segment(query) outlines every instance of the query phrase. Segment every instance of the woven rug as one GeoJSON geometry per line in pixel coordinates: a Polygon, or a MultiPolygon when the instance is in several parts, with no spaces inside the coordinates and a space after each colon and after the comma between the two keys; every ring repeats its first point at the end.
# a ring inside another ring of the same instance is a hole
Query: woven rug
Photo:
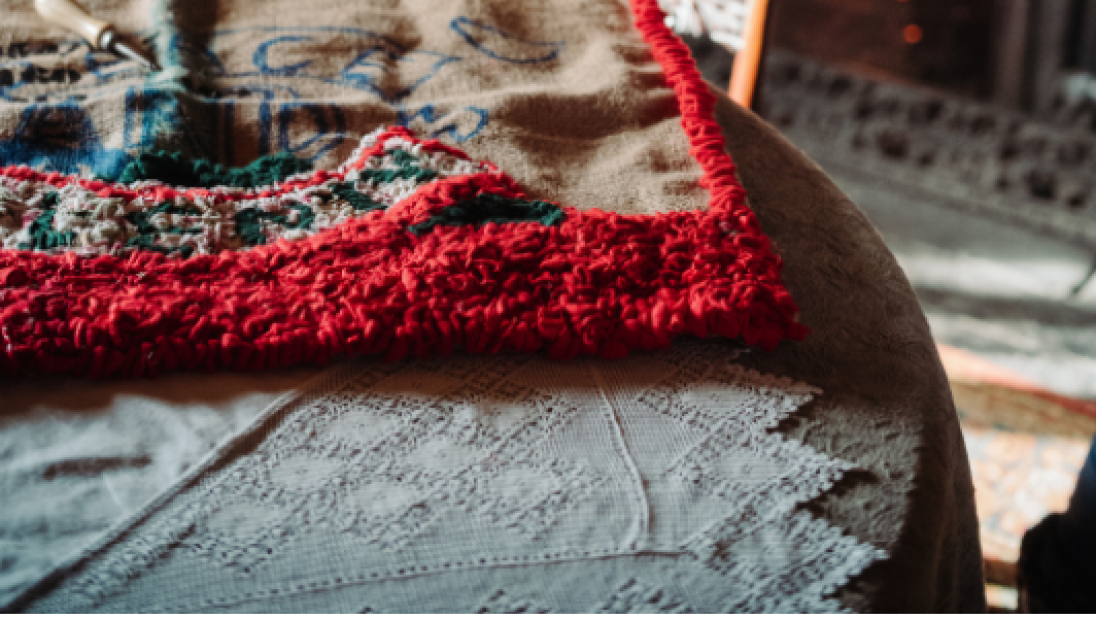
{"type": "MultiPolygon", "coordinates": [[[[465,136],[451,134],[423,141],[404,128],[372,130],[376,123],[358,122],[366,136],[340,167],[279,177],[236,170],[226,176],[276,183],[237,188],[215,186],[227,175],[166,153],[141,155],[119,175],[128,185],[15,165],[0,170],[3,234],[0,268],[6,345],[0,353],[0,373],[142,377],[178,369],[260,370],[366,354],[384,354],[389,360],[450,354],[455,348],[480,353],[547,351],[553,359],[592,355],[618,359],[632,349],[664,348],[675,335],[723,336],[771,350],[783,339],[802,339],[808,330],[797,322],[797,308],[778,277],[781,264],[747,204],[713,115],[714,100],[681,41],[668,29],[655,0],[636,0],[632,36],[641,35],[675,93],[677,110],[662,109],[657,118],[679,121],[708,196],[706,209],[644,214],[605,212],[586,202],[578,208],[528,197],[520,184],[494,164],[477,162],[451,146],[465,136]],[[204,182],[198,186],[172,186],[172,182],[204,182]]],[[[319,59],[273,62],[272,50],[321,57],[357,49],[333,85],[361,85],[393,109],[433,83],[438,97],[457,89],[493,91],[485,76],[558,79],[587,62],[581,34],[562,41],[550,26],[535,27],[526,19],[546,7],[533,3],[503,18],[454,5],[443,16],[421,6],[379,34],[344,37],[341,29],[269,37],[264,29],[215,31],[204,58],[207,88],[240,87],[235,53],[249,48],[263,83],[306,84],[313,98],[336,91],[312,80],[325,73],[319,59]],[[427,27],[440,32],[412,44],[396,43],[427,27]]],[[[194,53],[199,33],[181,28],[165,54],[161,88],[168,95],[210,105],[195,89],[179,57],[194,53]]],[[[603,124],[604,131],[652,120],[623,107],[603,124]]],[[[528,109],[498,123],[504,127],[527,123],[545,105],[528,100],[528,109]]],[[[618,79],[610,100],[629,97],[643,85],[618,79]]],[[[621,27],[589,23],[586,43],[621,27]]],[[[185,133],[189,130],[182,108],[166,114],[185,133]]],[[[623,70],[638,49],[623,54],[616,47],[613,62],[623,70]]],[[[19,135],[29,158],[38,147],[33,135],[19,135]]],[[[571,118],[582,125],[588,119],[577,109],[571,118]]],[[[662,211],[671,205],[655,202],[649,210],[662,211]]]]}
{"type": "Polygon", "coordinates": [[[1050,513],[1065,511],[1096,431],[1096,416],[1092,402],[1070,399],[1033,387],[1006,375],[1000,377],[978,371],[977,358],[955,351],[948,355],[953,357],[946,365],[971,463],[983,551],[986,559],[1008,563],[1017,562],[1023,534],[1050,513]]]}

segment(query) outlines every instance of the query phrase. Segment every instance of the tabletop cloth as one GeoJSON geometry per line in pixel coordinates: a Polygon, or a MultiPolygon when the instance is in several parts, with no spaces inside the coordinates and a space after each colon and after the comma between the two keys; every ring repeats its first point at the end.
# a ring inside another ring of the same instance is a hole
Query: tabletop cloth
{"type": "MultiPolygon", "coordinates": [[[[985,605],[969,471],[947,385],[914,293],[872,227],[817,169],[758,119],[721,98],[715,113],[762,227],[785,260],[784,278],[813,333],[805,342],[734,356],[731,343],[681,341],[669,350],[619,361],[579,361],[570,365],[531,357],[340,365],[247,424],[271,393],[301,382],[293,376],[211,377],[207,396],[196,376],[165,376],[160,386],[51,380],[3,385],[25,403],[5,412],[4,433],[38,440],[7,442],[2,481],[43,507],[2,508],[5,569],[14,573],[39,539],[64,537],[63,522],[109,532],[14,601],[22,609],[445,609],[529,610],[730,609],[979,610],[985,605]],[[209,420],[188,452],[170,439],[186,408],[230,402],[251,411],[209,420]],[[147,439],[49,451],[49,437],[98,423],[147,439]],[[130,496],[112,496],[117,512],[88,523],[65,490],[103,499],[119,475],[136,475],[130,496]],[[207,449],[212,428],[238,433],[188,474],[180,470],[207,449]],[[46,505],[53,490],[75,515],[53,519],[46,505]],[[218,581],[231,582],[234,592],[206,589],[218,581]],[[148,414],[149,401],[175,410],[148,414]],[[757,585],[729,586],[736,577],[751,578],[757,585]],[[125,426],[137,411],[142,429],[125,426]]],[[[69,172],[119,173],[137,150],[164,147],[241,166],[265,152],[289,151],[327,167],[347,157],[359,139],[382,124],[403,124],[505,168],[533,198],[627,213],[698,210],[708,198],[680,122],[678,102],[623,3],[573,2],[333,3],[222,3],[193,10],[198,3],[153,2],[150,15],[114,1],[90,4],[127,29],[144,29],[170,70],[149,80],[128,65],[56,40],[24,7],[2,28],[13,43],[6,51],[0,135],[8,159],[69,172]],[[319,53],[331,39],[356,52],[344,62],[319,53]],[[459,78],[440,69],[457,61],[476,65],[459,78]],[[415,52],[445,44],[454,52],[415,52]]]]}
{"type": "Polygon", "coordinates": [[[325,372],[297,396],[276,404],[163,495],[32,590],[29,612],[217,611],[436,612],[594,612],[835,611],[842,608],[832,597],[836,589],[885,553],[794,507],[832,485],[850,465],[769,431],[818,392],[809,386],[758,374],[729,362],[726,346],[686,342],[666,354],[618,361],[557,362],[529,357],[468,357],[397,364],[365,361],[325,372]]]}

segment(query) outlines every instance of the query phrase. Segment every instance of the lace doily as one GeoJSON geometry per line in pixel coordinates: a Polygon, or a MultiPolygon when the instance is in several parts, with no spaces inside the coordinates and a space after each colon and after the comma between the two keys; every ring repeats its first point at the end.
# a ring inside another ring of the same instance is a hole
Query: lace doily
{"type": "Polygon", "coordinates": [[[615,612],[840,611],[831,594],[884,553],[795,507],[827,490],[850,466],[772,432],[776,425],[819,392],[809,386],[752,372],[727,361],[726,347],[689,341],[666,353],[623,360],[558,363],[535,357],[472,357],[407,364],[364,363],[338,366],[294,398],[276,405],[173,488],[18,601],[14,608],[35,611],[330,611],[437,612],[514,611],[615,612]]]}

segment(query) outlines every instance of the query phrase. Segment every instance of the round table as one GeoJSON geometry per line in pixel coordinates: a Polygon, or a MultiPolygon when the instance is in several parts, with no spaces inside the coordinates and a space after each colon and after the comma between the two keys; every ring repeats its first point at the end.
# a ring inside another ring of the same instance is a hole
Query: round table
{"type": "Polygon", "coordinates": [[[838,190],[824,173],[769,125],[722,97],[716,112],[756,214],[785,259],[784,279],[802,309],[802,320],[815,330],[802,345],[781,348],[771,356],[755,355],[745,362],[763,371],[793,376],[826,390],[807,414],[785,428],[789,436],[854,462],[864,471],[852,475],[812,508],[860,539],[872,540],[888,550],[892,557],[870,568],[842,594],[851,608],[878,611],[984,611],[981,555],[969,464],[948,384],[915,293],[877,231],[853,203],[838,190]]]}
{"type": "MultiPolygon", "coordinates": [[[[822,389],[778,425],[778,434],[851,464],[831,488],[795,507],[888,555],[873,562],[832,597],[843,606],[862,611],[981,611],[984,607],[981,561],[969,468],[947,382],[914,292],[871,224],[814,165],[763,121],[721,97],[716,111],[755,211],[786,262],[784,277],[813,333],[804,343],[784,343],[774,353],[748,352],[733,358],[733,365],[791,379],[822,389]]],[[[277,431],[251,420],[274,399],[321,372],[307,369],[268,375],[170,375],[151,382],[32,381],[7,387],[4,422],[0,433],[9,450],[2,469],[20,506],[8,506],[7,528],[22,535],[23,551],[14,551],[7,592],[9,599],[65,555],[114,526],[115,537],[154,518],[171,505],[170,495],[139,506],[169,486],[183,493],[230,469],[240,454],[277,431]],[[184,471],[206,455],[220,437],[242,430],[241,437],[214,450],[212,469],[192,479],[184,471]],[[19,470],[32,464],[47,470],[46,477],[20,481],[19,470]]],[[[622,383],[644,384],[643,354],[621,366],[636,376],[615,375],[613,366],[547,381],[548,390],[594,378],[590,385],[622,419],[633,412],[613,404],[622,383]]],[[[82,577],[80,568],[58,570],[21,598],[17,607],[43,608],[61,589],[82,577]]],[[[635,599],[664,596],[648,579],[626,582],[604,609],[634,608],[635,599]]],[[[480,602],[493,611],[539,607],[535,602],[506,596],[501,589],[480,602]]],[[[635,479],[650,491],[655,482],[644,461],[659,457],[632,445],[635,479]]],[[[282,601],[275,595],[224,605],[236,609],[295,608],[282,591],[282,601]]],[[[726,361],[733,347],[683,341],[678,347],[698,359],[695,349],[726,361]]],[[[663,551],[658,542],[644,544],[634,529],[626,541],[639,561],[663,551]]],[[[431,364],[430,375],[409,378],[403,389],[430,388],[448,369],[431,364]]],[[[606,434],[621,442],[582,447],[629,450],[629,421],[606,434]]],[[[560,586],[580,571],[524,565],[539,577],[557,578],[560,586]]],[[[653,515],[635,524],[649,532],[667,524],[653,515]]],[[[110,543],[90,552],[91,562],[109,560],[110,543]]],[[[343,379],[361,370],[352,364],[327,372],[343,379]]],[[[669,601],[641,606],[653,611],[672,611],[677,605],[669,601]]],[[[551,473],[576,482],[584,476],[561,468],[551,473]]],[[[341,600],[327,608],[354,609],[356,602],[341,600]]],[[[457,358],[452,366],[475,365],[476,359],[457,358]]],[[[396,541],[374,541],[372,546],[396,548],[396,541]]],[[[254,542],[273,554],[279,546],[254,542]]],[[[568,374],[566,366],[541,372],[568,374]]],[[[320,486],[332,478],[308,478],[320,486]]],[[[430,547],[413,550],[429,557],[430,547]]]]}

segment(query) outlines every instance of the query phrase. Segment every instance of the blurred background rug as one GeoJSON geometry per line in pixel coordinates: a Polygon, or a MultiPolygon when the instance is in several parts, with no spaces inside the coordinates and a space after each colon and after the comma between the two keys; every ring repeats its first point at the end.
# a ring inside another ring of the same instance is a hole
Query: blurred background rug
{"type": "MultiPolygon", "coordinates": [[[[873,223],[915,287],[941,352],[961,420],[974,479],[991,608],[1008,611],[1016,606],[1015,566],[1023,533],[1049,513],[1065,510],[1096,428],[1096,199],[1091,180],[1096,162],[1096,132],[1078,125],[1077,114],[1027,108],[905,71],[887,71],[883,58],[833,58],[780,30],[796,30],[803,21],[778,17],[772,42],[767,49],[756,110],[817,162],[873,223]]],[[[703,35],[686,38],[708,80],[725,88],[734,56],[703,35]]],[[[907,40],[891,51],[911,62],[931,59],[907,40]]],[[[865,15],[847,19],[850,31],[863,34],[865,15]]],[[[898,29],[914,15],[888,15],[898,29]]],[[[792,1],[776,5],[799,10],[811,2],[792,1]]],[[[940,24],[924,22],[927,40],[940,24]]]]}

